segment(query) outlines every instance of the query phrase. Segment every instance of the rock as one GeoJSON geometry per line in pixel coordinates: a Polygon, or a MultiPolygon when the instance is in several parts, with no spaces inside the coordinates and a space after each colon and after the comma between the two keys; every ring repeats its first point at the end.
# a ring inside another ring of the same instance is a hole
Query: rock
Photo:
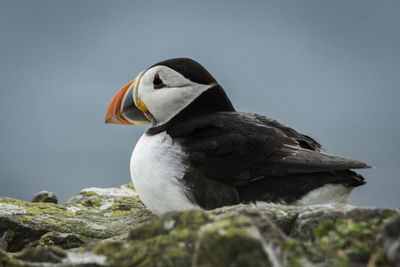
{"type": "Polygon", "coordinates": [[[196,266],[278,266],[282,260],[281,249],[287,238],[282,231],[263,213],[242,207],[238,209],[234,209],[216,216],[211,216],[212,221],[200,228],[197,239],[193,256],[193,264],[196,266]]]}
{"type": "Polygon", "coordinates": [[[30,249],[25,249],[20,252],[15,254],[13,258],[21,260],[27,262],[60,263],[66,256],[66,252],[62,249],[58,247],[54,246],[37,246],[30,249]]]}
{"type": "Polygon", "coordinates": [[[57,204],[58,202],[58,198],[56,194],[52,192],[46,191],[42,191],[38,193],[33,197],[33,198],[31,202],[40,203],[52,203],[57,204]]]}
{"type": "Polygon", "coordinates": [[[60,247],[64,249],[67,249],[79,247],[86,243],[79,236],[75,234],[63,233],[51,232],[49,232],[40,237],[40,239],[29,244],[28,243],[28,247],[35,247],[39,245],[42,246],[50,246],[55,245],[60,247]]]}
{"type": "Polygon", "coordinates": [[[83,190],[76,196],[68,200],[66,204],[62,206],[51,203],[35,203],[27,202],[5,197],[0,197],[0,236],[7,232],[5,239],[8,244],[7,251],[14,252],[21,250],[28,244],[38,240],[42,244],[48,244],[49,238],[53,238],[53,243],[65,248],[69,248],[93,241],[103,240],[108,238],[126,234],[132,226],[144,221],[153,216],[144,206],[140,201],[135,191],[127,186],[122,186],[118,188],[107,189],[91,188],[83,190]],[[52,232],[51,236],[48,235],[46,240],[44,235],[52,232]],[[59,234],[70,234],[65,236],[59,234]]]}
{"type": "Polygon", "coordinates": [[[2,233],[4,234],[0,237],[0,250],[6,250],[8,245],[7,240],[6,242],[7,231],[6,231],[2,233]]]}
{"type": "Polygon", "coordinates": [[[321,221],[335,223],[339,219],[350,219],[354,222],[367,222],[373,219],[378,219],[381,224],[383,220],[394,215],[396,212],[389,209],[381,209],[365,207],[356,207],[351,205],[335,204],[331,204],[327,205],[314,205],[306,207],[301,207],[304,209],[298,213],[291,232],[290,233],[291,237],[302,240],[309,240],[314,238],[314,230],[321,221]]]}
{"type": "Polygon", "coordinates": [[[384,241],[385,248],[387,252],[388,259],[396,266],[400,266],[400,214],[399,214],[385,224],[383,229],[384,241]]]}
{"type": "Polygon", "coordinates": [[[281,260],[280,248],[285,240],[285,235],[263,214],[242,208],[238,210],[232,209],[227,213],[216,215],[209,212],[198,210],[169,213],[138,226],[133,229],[126,240],[109,241],[103,242],[93,248],[93,252],[106,256],[108,264],[112,266],[129,262],[129,265],[153,266],[157,263],[164,263],[159,266],[234,266],[268,266],[281,260]]]}
{"type": "Polygon", "coordinates": [[[398,264],[399,247],[399,212],[395,210],[357,207],[346,205],[288,206],[267,204],[259,206],[251,205],[240,205],[221,208],[209,211],[197,210],[168,213],[158,217],[150,213],[139,199],[132,185],[128,184],[117,188],[91,188],[85,189],[62,205],[51,203],[31,203],[5,197],[0,198],[0,266],[100,266],[246,266],[339,265],[383,265],[398,264]]]}

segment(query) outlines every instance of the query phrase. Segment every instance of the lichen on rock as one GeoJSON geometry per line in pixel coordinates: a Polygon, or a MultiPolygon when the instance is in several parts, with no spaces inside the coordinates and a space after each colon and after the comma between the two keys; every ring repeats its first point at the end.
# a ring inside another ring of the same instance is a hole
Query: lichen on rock
{"type": "Polygon", "coordinates": [[[391,220],[386,223],[383,229],[383,233],[384,245],[387,252],[387,256],[391,263],[392,261],[396,266],[400,266],[400,214],[395,215],[391,220]]]}
{"type": "Polygon", "coordinates": [[[91,188],[92,192],[96,192],[96,194],[87,194],[87,189],[80,192],[74,199],[69,201],[63,206],[51,203],[37,203],[27,202],[5,197],[0,197],[0,235],[4,235],[3,239],[7,242],[7,246],[6,250],[12,252],[18,251],[34,241],[38,241],[38,244],[48,244],[49,242],[65,248],[69,248],[83,244],[92,241],[96,241],[120,235],[126,234],[133,225],[144,221],[153,216],[144,206],[140,201],[135,191],[125,185],[120,187],[110,189],[106,192],[102,189],[91,188]],[[45,240],[43,236],[52,232],[53,242],[48,234],[45,240]]]}
{"type": "Polygon", "coordinates": [[[343,266],[347,265],[392,266],[399,265],[399,256],[400,216],[397,210],[355,207],[350,205],[338,205],[289,206],[268,204],[262,205],[240,205],[215,209],[210,211],[196,210],[168,213],[158,217],[149,212],[139,198],[132,185],[128,184],[115,188],[86,188],[62,205],[51,203],[32,203],[5,197],[0,197],[0,266],[201,266],[343,266]]]}

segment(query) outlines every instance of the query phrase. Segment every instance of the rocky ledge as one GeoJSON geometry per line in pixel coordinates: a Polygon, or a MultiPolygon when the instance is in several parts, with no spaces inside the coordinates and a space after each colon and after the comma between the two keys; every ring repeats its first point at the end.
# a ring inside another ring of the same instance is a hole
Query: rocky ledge
{"type": "Polygon", "coordinates": [[[128,184],[117,188],[91,188],[85,189],[64,204],[27,202],[5,197],[0,197],[0,266],[213,266],[345,266],[354,265],[383,266],[400,266],[400,215],[398,210],[358,207],[346,205],[285,206],[281,205],[241,205],[221,208],[210,211],[195,210],[183,212],[174,212],[158,217],[149,212],[139,199],[132,185],[128,184]]]}

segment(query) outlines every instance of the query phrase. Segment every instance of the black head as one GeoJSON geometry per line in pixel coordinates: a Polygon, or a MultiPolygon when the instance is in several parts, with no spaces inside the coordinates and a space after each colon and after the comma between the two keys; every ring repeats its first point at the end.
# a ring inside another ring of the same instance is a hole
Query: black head
{"type": "Polygon", "coordinates": [[[170,68],[178,72],[183,75],[187,79],[193,82],[203,84],[212,84],[218,82],[214,78],[202,65],[195,61],[189,58],[174,58],[172,59],[168,59],[157,63],[151,66],[149,69],[156,66],[165,66],[170,68]]]}
{"type": "Polygon", "coordinates": [[[153,65],[143,72],[138,75],[136,79],[123,88],[113,101],[114,105],[109,110],[106,120],[108,122],[130,124],[143,124],[150,120],[154,126],[169,125],[196,116],[219,111],[234,111],[232,104],[222,88],[208,71],[201,65],[192,59],[186,58],[176,58],[162,61],[153,65]]]}

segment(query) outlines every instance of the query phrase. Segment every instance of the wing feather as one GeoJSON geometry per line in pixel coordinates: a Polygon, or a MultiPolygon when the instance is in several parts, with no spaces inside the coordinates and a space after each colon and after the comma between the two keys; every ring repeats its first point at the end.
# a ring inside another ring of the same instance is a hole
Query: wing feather
{"type": "Polygon", "coordinates": [[[282,165],[287,167],[289,174],[328,171],[337,170],[356,169],[371,168],[372,166],[364,162],[357,160],[353,159],[349,159],[320,152],[306,149],[302,148],[298,148],[297,152],[293,154],[286,157],[281,158],[278,162],[282,165]]]}
{"type": "Polygon", "coordinates": [[[370,168],[371,166],[361,161],[330,155],[320,152],[321,145],[313,139],[264,116],[254,114],[234,112],[220,112],[192,118],[167,129],[167,133],[185,146],[190,157],[191,164],[209,178],[234,184],[244,184],[266,176],[284,176],[290,174],[296,174],[364,168],[370,168]]]}

